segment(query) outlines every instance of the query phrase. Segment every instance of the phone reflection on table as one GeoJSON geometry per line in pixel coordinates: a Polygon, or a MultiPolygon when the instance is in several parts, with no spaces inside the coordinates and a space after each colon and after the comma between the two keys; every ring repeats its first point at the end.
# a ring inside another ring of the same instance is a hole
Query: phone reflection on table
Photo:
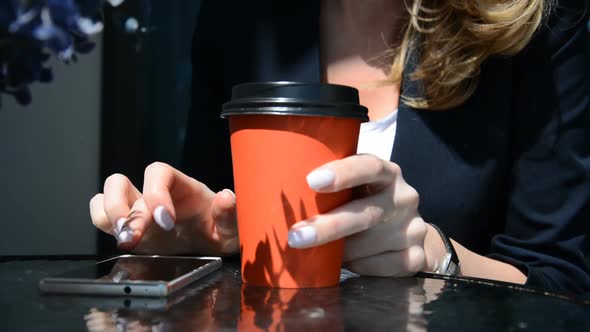
{"type": "Polygon", "coordinates": [[[160,331],[195,330],[208,330],[215,325],[212,312],[220,286],[220,274],[213,274],[167,297],[151,298],[141,298],[137,297],[123,298],[119,297],[94,299],[93,304],[84,318],[88,331],[160,331]],[[196,323],[200,325],[191,325],[196,323]]]}

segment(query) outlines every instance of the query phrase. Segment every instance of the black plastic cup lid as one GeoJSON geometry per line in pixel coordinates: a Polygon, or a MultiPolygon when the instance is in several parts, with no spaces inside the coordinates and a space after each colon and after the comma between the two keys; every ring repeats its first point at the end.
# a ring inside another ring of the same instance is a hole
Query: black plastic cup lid
{"type": "Polygon", "coordinates": [[[280,82],[256,82],[239,84],[233,87],[231,100],[223,105],[222,118],[232,115],[257,114],[316,116],[324,116],[356,118],[364,122],[369,121],[367,108],[359,104],[358,90],[352,87],[341,85],[322,83],[292,82],[278,81],[280,82]]]}

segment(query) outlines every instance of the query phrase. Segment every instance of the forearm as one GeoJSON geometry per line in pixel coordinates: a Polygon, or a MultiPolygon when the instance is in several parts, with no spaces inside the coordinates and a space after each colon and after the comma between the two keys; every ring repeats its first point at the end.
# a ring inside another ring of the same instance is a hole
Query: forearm
{"type": "MultiPolygon", "coordinates": [[[[469,250],[454,240],[451,240],[461,263],[460,276],[474,277],[523,284],[526,282],[526,277],[522,272],[512,265],[483,256],[469,250]]],[[[438,265],[445,252],[444,244],[437,231],[427,223],[428,229],[424,243],[424,247],[426,255],[426,269],[429,271],[434,271],[438,265]]]]}

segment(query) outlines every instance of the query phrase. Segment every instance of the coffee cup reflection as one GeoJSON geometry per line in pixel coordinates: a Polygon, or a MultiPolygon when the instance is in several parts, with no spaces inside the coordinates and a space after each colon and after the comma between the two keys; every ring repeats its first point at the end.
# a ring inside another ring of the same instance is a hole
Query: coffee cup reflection
{"type": "Polygon", "coordinates": [[[344,325],[340,300],[340,287],[308,289],[285,289],[261,287],[242,285],[240,314],[238,322],[238,330],[247,331],[342,331],[344,325]]]}

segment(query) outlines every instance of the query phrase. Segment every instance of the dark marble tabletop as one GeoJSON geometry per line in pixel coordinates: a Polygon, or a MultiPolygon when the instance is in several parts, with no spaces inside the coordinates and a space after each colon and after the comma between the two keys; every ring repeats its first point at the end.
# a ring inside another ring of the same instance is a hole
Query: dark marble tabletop
{"type": "Polygon", "coordinates": [[[234,259],[227,259],[222,269],[168,298],[93,297],[41,295],[36,285],[41,278],[93,263],[89,260],[16,260],[0,262],[0,331],[226,331],[237,330],[291,331],[423,331],[590,331],[590,301],[583,298],[575,298],[529,290],[513,285],[461,279],[439,279],[429,275],[406,278],[383,278],[351,277],[341,282],[339,287],[319,289],[271,289],[243,286],[240,279],[239,262],[234,259]]]}

